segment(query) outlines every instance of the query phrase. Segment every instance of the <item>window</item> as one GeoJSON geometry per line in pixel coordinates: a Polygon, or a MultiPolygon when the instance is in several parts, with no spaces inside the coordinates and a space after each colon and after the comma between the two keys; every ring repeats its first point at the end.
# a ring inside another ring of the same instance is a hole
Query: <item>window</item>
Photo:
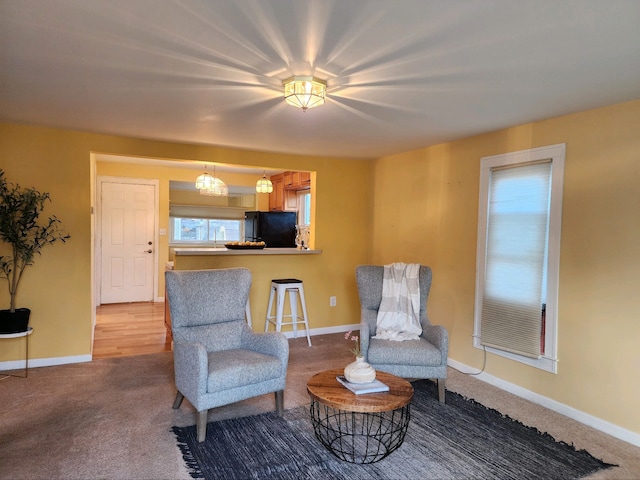
{"type": "Polygon", "coordinates": [[[170,204],[170,245],[199,245],[211,247],[217,245],[221,245],[229,241],[241,241],[244,237],[244,209],[236,207],[224,207],[193,205],[182,205],[170,204]]]}
{"type": "Polygon", "coordinates": [[[482,158],[481,164],[474,334],[474,346],[555,373],[557,369],[557,298],[564,156],[565,144],[482,158]]]}
{"type": "Polygon", "coordinates": [[[298,192],[298,203],[299,207],[298,212],[298,223],[301,225],[310,225],[311,221],[310,217],[311,215],[311,194],[308,190],[298,192]]]}
{"type": "Polygon", "coordinates": [[[242,222],[237,220],[171,217],[171,243],[221,244],[230,241],[237,241],[241,240],[241,232],[242,222]]]}

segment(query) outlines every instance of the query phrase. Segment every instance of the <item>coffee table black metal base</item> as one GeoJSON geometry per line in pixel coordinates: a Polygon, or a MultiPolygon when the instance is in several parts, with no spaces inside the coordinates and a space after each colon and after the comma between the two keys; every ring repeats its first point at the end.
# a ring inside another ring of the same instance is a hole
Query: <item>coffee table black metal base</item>
{"type": "Polygon", "coordinates": [[[332,453],[340,459],[348,462],[360,464],[368,464],[378,462],[394,451],[403,443],[410,418],[410,403],[395,410],[380,412],[356,412],[339,410],[320,403],[312,398],[310,409],[311,418],[315,434],[319,441],[332,453]]]}

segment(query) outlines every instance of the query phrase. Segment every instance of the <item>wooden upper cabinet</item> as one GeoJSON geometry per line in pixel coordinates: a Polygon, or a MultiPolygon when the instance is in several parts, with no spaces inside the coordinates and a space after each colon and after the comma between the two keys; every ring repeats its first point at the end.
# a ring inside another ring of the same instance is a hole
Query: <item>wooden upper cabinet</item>
{"type": "Polygon", "coordinates": [[[288,190],[304,190],[310,188],[310,172],[284,172],[283,176],[284,178],[284,188],[288,190]]]}
{"type": "Polygon", "coordinates": [[[283,175],[284,183],[284,188],[286,189],[290,188],[293,184],[293,176],[294,172],[285,172],[281,175],[283,175]]]}
{"type": "Polygon", "coordinates": [[[271,176],[270,179],[273,185],[273,191],[269,196],[269,211],[298,211],[298,202],[297,191],[302,190],[310,189],[310,172],[295,172],[289,171],[281,174],[271,176]]]}
{"type": "Polygon", "coordinates": [[[311,172],[298,172],[299,174],[299,180],[298,184],[301,186],[304,186],[304,188],[309,189],[311,188],[311,172]]]}
{"type": "Polygon", "coordinates": [[[284,211],[284,178],[283,174],[279,174],[269,177],[273,185],[273,191],[269,195],[269,211],[284,211]]]}

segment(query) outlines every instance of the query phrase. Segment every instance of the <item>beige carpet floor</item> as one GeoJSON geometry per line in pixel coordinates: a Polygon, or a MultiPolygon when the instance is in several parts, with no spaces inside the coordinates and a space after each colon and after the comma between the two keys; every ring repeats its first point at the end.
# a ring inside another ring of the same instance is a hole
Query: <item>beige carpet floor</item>
{"type": "MultiPolygon", "coordinates": [[[[186,400],[178,411],[171,408],[175,395],[171,352],[132,357],[101,359],[88,363],[30,369],[28,379],[10,378],[0,382],[0,479],[190,479],[170,429],[173,425],[182,426],[195,424],[195,412],[186,400]]],[[[596,473],[592,479],[640,479],[640,449],[541,407],[490,386],[474,378],[449,369],[449,388],[536,428],[606,461],[621,466],[596,473]]],[[[304,337],[292,341],[285,404],[286,408],[307,404],[306,380],[317,371],[345,366],[352,358],[342,334],[312,337],[314,347],[308,348],[304,337]]],[[[209,421],[266,412],[274,408],[273,394],[210,411],[209,421]]]]}

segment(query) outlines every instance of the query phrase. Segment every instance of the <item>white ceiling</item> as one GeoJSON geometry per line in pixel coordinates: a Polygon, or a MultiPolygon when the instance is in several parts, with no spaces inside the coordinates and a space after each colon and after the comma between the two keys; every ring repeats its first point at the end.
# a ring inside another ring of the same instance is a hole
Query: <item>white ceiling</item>
{"type": "Polygon", "coordinates": [[[0,120],[130,136],[288,153],[371,158],[409,150],[527,122],[640,98],[640,0],[339,0],[0,0],[0,120]],[[281,81],[291,76],[312,74],[328,81],[327,104],[304,113],[283,102],[281,81]]]}

